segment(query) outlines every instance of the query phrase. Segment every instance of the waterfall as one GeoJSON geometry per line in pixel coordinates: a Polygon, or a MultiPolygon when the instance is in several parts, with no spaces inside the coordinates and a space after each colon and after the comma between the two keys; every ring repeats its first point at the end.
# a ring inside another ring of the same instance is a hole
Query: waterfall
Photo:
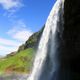
{"type": "Polygon", "coordinates": [[[38,48],[37,54],[35,58],[34,64],[33,65],[33,69],[31,74],[29,78],[27,79],[30,80],[57,80],[56,75],[57,75],[57,71],[59,67],[58,54],[59,50],[59,46],[60,44],[58,38],[61,38],[62,30],[63,32],[63,26],[62,28],[63,24],[63,14],[64,0],[57,0],[53,7],[47,20],[45,26],[40,42],[38,48]]]}

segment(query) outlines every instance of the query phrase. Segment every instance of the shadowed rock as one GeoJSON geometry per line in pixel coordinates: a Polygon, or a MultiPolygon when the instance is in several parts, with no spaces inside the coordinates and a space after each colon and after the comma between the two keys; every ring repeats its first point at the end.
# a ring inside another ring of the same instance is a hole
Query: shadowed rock
{"type": "Polygon", "coordinates": [[[63,39],[63,46],[61,54],[61,68],[60,72],[63,74],[60,75],[60,79],[58,80],[80,80],[80,61],[79,63],[80,59],[80,1],[78,0],[65,0],[64,7],[64,24],[63,39]]]}

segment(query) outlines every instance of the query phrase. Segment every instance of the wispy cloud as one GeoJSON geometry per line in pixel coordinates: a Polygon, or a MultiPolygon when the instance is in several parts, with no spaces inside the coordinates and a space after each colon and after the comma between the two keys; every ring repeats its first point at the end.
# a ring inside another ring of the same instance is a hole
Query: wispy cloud
{"type": "Polygon", "coordinates": [[[8,47],[10,46],[4,46],[0,44],[0,55],[5,56],[5,54],[8,54],[14,51],[17,51],[18,47],[12,47],[14,46],[8,47]]]}
{"type": "Polygon", "coordinates": [[[23,3],[22,5],[21,0],[0,0],[0,3],[5,10],[12,10],[22,7],[23,3]]]}
{"type": "Polygon", "coordinates": [[[9,17],[12,15],[22,7],[25,5],[22,3],[22,0],[0,0],[0,4],[5,11],[7,11],[2,15],[6,16],[7,15],[9,17]]]}
{"type": "Polygon", "coordinates": [[[20,44],[20,43],[13,40],[11,40],[3,38],[0,37],[0,44],[3,45],[12,46],[16,47],[14,46],[18,47],[20,44]]]}
{"type": "Polygon", "coordinates": [[[19,48],[15,47],[11,47],[0,45],[0,51],[5,51],[10,52],[15,51],[19,48]]]}
{"type": "Polygon", "coordinates": [[[9,53],[17,50],[18,49],[18,45],[19,46],[23,43],[19,42],[15,41],[16,40],[11,40],[3,38],[0,37],[0,55],[2,55],[9,54],[9,53]]]}
{"type": "Polygon", "coordinates": [[[15,26],[6,33],[9,34],[12,38],[17,40],[20,41],[25,42],[27,39],[28,41],[28,39],[32,34],[33,32],[31,30],[27,29],[27,27],[24,22],[20,21],[19,21],[14,25],[15,26]]]}

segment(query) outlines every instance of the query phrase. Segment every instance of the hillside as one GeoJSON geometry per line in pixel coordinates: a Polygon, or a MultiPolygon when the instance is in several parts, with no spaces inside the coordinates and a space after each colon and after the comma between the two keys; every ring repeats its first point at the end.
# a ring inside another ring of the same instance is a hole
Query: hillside
{"type": "Polygon", "coordinates": [[[5,57],[1,59],[0,60],[0,74],[5,73],[29,73],[31,69],[33,60],[35,55],[38,44],[42,33],[44,26],[40,31],[33,34],[25,43],[26,44],[22,44],[19,48],[18,51],[14,52],[12,52],[5,57]]]}
{"type": "Polygon", "coordinates": [[[4,58],[0,60],[0,72],[1,72],[4,73],[2,72],[8,73],[15,72],[19,73],[17,72],[21,73],[25,73],[30,71],[31,66],[32,62],[31,64],[33,58],[32,58],[34,54],[33,55],[34,51],[33,48],[29,48],[27,49],[22,51],[18,53],[16,53],[16,55],[4,58]]]}
{"type": "Polygon", "coordinates": [[[33,34],[25,43],[26,44],[23,44],[19,47],[18,52],[19,52],[28,48],[34,48],[36,51],[40,38],[42,33],[45,26],[46,25],[44,25],[41,30],[33,34]]]}

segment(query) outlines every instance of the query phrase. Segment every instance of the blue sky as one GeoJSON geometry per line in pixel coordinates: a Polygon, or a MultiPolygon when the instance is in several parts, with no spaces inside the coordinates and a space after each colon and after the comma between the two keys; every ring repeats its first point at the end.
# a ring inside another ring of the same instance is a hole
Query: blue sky
{"type": "Polygon", "coordinates": [[[9,54],[9,53],[18,49],[18,46],[25,42],[33,33],[40,30],[45,23],[47,18],[49,14],[51,9],[52,9],[53,3],[54,5],[55,0],[0,0],[0,55],[2,55],[9,54]]]}

